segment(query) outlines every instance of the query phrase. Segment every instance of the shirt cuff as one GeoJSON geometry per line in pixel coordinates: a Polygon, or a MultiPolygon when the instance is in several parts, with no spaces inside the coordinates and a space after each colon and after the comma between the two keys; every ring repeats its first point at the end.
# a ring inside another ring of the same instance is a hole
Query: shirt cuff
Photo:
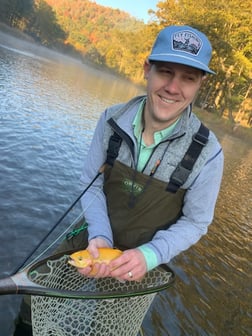
{"type": "Polygon", "coordinates": [[[150,248],[145,245],[143,245],[137,248],[138,249],[143,253],[146,263],[147,267],[147,271],[151,271],[149,270],[153,269],[158,266],[158,259],[155,252],[150,248]]]}

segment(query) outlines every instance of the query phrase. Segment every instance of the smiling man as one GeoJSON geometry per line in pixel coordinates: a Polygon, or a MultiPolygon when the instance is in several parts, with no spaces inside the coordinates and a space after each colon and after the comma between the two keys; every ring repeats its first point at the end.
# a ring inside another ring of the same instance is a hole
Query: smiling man
{"type": "Polygon", "coordinates": [[[148,95],[144,112],[145,126],[144,136],[145,138],[149,132],[150,138],[156,132],[168,127],[175,122],[187,107],[193,100],[203,81],[206,77],[201,70],[175,63],[165,62],[146,61],[144,66],[145,74],[145,78],[148,79],[147,91],[148,95]]]}
{"type": "MultiPolygon", "coordinates": [[[[109,107],[102,114],[98,122],[84,166],[81,180],[85,189],[94,178],[95,181],[82,198],[85,220],[88,225],[88,233],[78,229],[79,235],[72,234],[72,239],[66,240],[61,247],[62,250],[79,249],[87,248],[95,259],[99,256],[98,247],[116,247],[123,250],[122,254],[108,265],[103,262],[97,266],[95,277],[111,276],[123,281],[139,280],[150,270],[163,263],[168,263],[171,259],[197,242],[206,232],[213,219],[215,206],[222,178],[223,164],[223,153],[220,145],[214,134],[205,127],[193,112],[192,104],[207,74],[214,73],[208,66],[211,58],[212,49],[210,43],[204,34],[189,26],[171,26],[162,30],[157,37],[150,55],[144,65],[144,73],[147,83],[147,95],[132,98],[129,102],[109,107]],[[97,178],[97,171],[105,172],[97,178]]],[[[15,335],[21,335],[22,321],[29,321],[29,310],[24,303],[19,324],[15,335]]],[[[83,275],[92,276],[91,267],[78,269],[83,275]]]]}
{"type": "MultiPolygon", "coordinates": [[[[111,268],[101,264],[96,276],[111,276],[124,280],[140,280],[147,271],[162,263],[167,263],[174,257],[194,244],[207,232],[208,226],[213,220],[214,210],[222,178],[223,164],[223,153],[221,147],[214,134],[206,128],[192,111],[192,104],[207,74],[215,73],[208,67],[211,58],[212,48],[208,38],[201,32],[189,26],[170,26],[161,30],[144,65],[144,75],[147,82],[147,95],[134,98],[127,103],[110,107],[102,114],[97,126],[84,167],[81,180],[86,186],[106,161],[105,174],[96,182],[82,200],[86,220],[88,224],[88,249],[96,257],[98,247],[114,246],[123,250],[123,254],[111,263],[111,268]],[[88,207],[95,192],[100,195],[94,205],[88,207]]],[[[91,271],[88,267],[79,271],[86,275],[91,271]]]]}

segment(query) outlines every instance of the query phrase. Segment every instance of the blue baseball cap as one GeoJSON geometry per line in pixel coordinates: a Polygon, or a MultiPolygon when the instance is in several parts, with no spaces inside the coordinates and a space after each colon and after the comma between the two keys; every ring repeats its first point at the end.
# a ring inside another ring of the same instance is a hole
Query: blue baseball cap
{"type": "Polygon", "coordinates": [[[216,73],[210,69],[209,69],[208,65],[211,59],[212,53],[212,48],[211,44],[205,34],[189,26],[169,26],[160,31],[155,41],[150,55],[148,58],[151,61],[156,61],[177,63],[185,65],[199,69],[212,74],[216,73]]]}

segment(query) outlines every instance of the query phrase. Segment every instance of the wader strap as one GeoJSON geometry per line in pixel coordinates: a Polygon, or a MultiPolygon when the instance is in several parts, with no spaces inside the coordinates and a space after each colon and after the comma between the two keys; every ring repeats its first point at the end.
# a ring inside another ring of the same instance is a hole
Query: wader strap
{"type": "Polygon", "coordinates": [[[104,163],[110,164],[108,165],[113,166],[114,162],[118,155],[122,140],[122,139],[118,134],[114,132],[113,136],[112,134],[109,140],[109,145],[108,145],[106,162],[104,163]]]}
{"type": "Polygon", "coordinates": [[[173,172],[171,176],[170,180],[166,189],[168,191],[174,193],[184,184],[191,172],[193,167],[203,148],[207,144],[209,135],[209,129],[201,123],[201,125],[197,133],[193,135],[191,144],[188,149],[181,162],[177,166],[173,172]]]}

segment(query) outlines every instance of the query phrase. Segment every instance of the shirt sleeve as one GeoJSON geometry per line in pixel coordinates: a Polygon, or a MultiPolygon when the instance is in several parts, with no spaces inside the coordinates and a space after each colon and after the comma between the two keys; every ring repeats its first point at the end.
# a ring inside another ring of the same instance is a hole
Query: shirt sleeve
{"type": "MultiPolygon", "coordinates": [[[[87,190],[82,197],[81,202],[85,218],[88,225],[88,239],[90,240],[96,237],[101,237],[107,241],[112,248],[113,244],[113,238],[108,213],[105,196],[103,192],[103,188],[104,178],[102,173],[87,190]]],[[[106,152],[103,143],[104,128],[106,120],[106,110],[101,116],[98,122],[83,166],[82,174],[80,180],[84,188],[86,188],[94,178],[104,163],[106,158],[106,152]]]]}
{"type": "Polygon", "coordinates": [[[185,195],[184,204],[182,211],[183,215],[168,229],[158,231],[149,243],[143,244],[147,247],[152,249],[156,254],[158,260],[158,264],[167,263],[174,257],[183,251],[184,251],[199,241],[202,236],[207,233],[209,224],[213,221],[214,211],[222,179],[224,158],[222,150],[220,150],[212,159],[208,161],[196,179],[187,191],[185,195]]]}

